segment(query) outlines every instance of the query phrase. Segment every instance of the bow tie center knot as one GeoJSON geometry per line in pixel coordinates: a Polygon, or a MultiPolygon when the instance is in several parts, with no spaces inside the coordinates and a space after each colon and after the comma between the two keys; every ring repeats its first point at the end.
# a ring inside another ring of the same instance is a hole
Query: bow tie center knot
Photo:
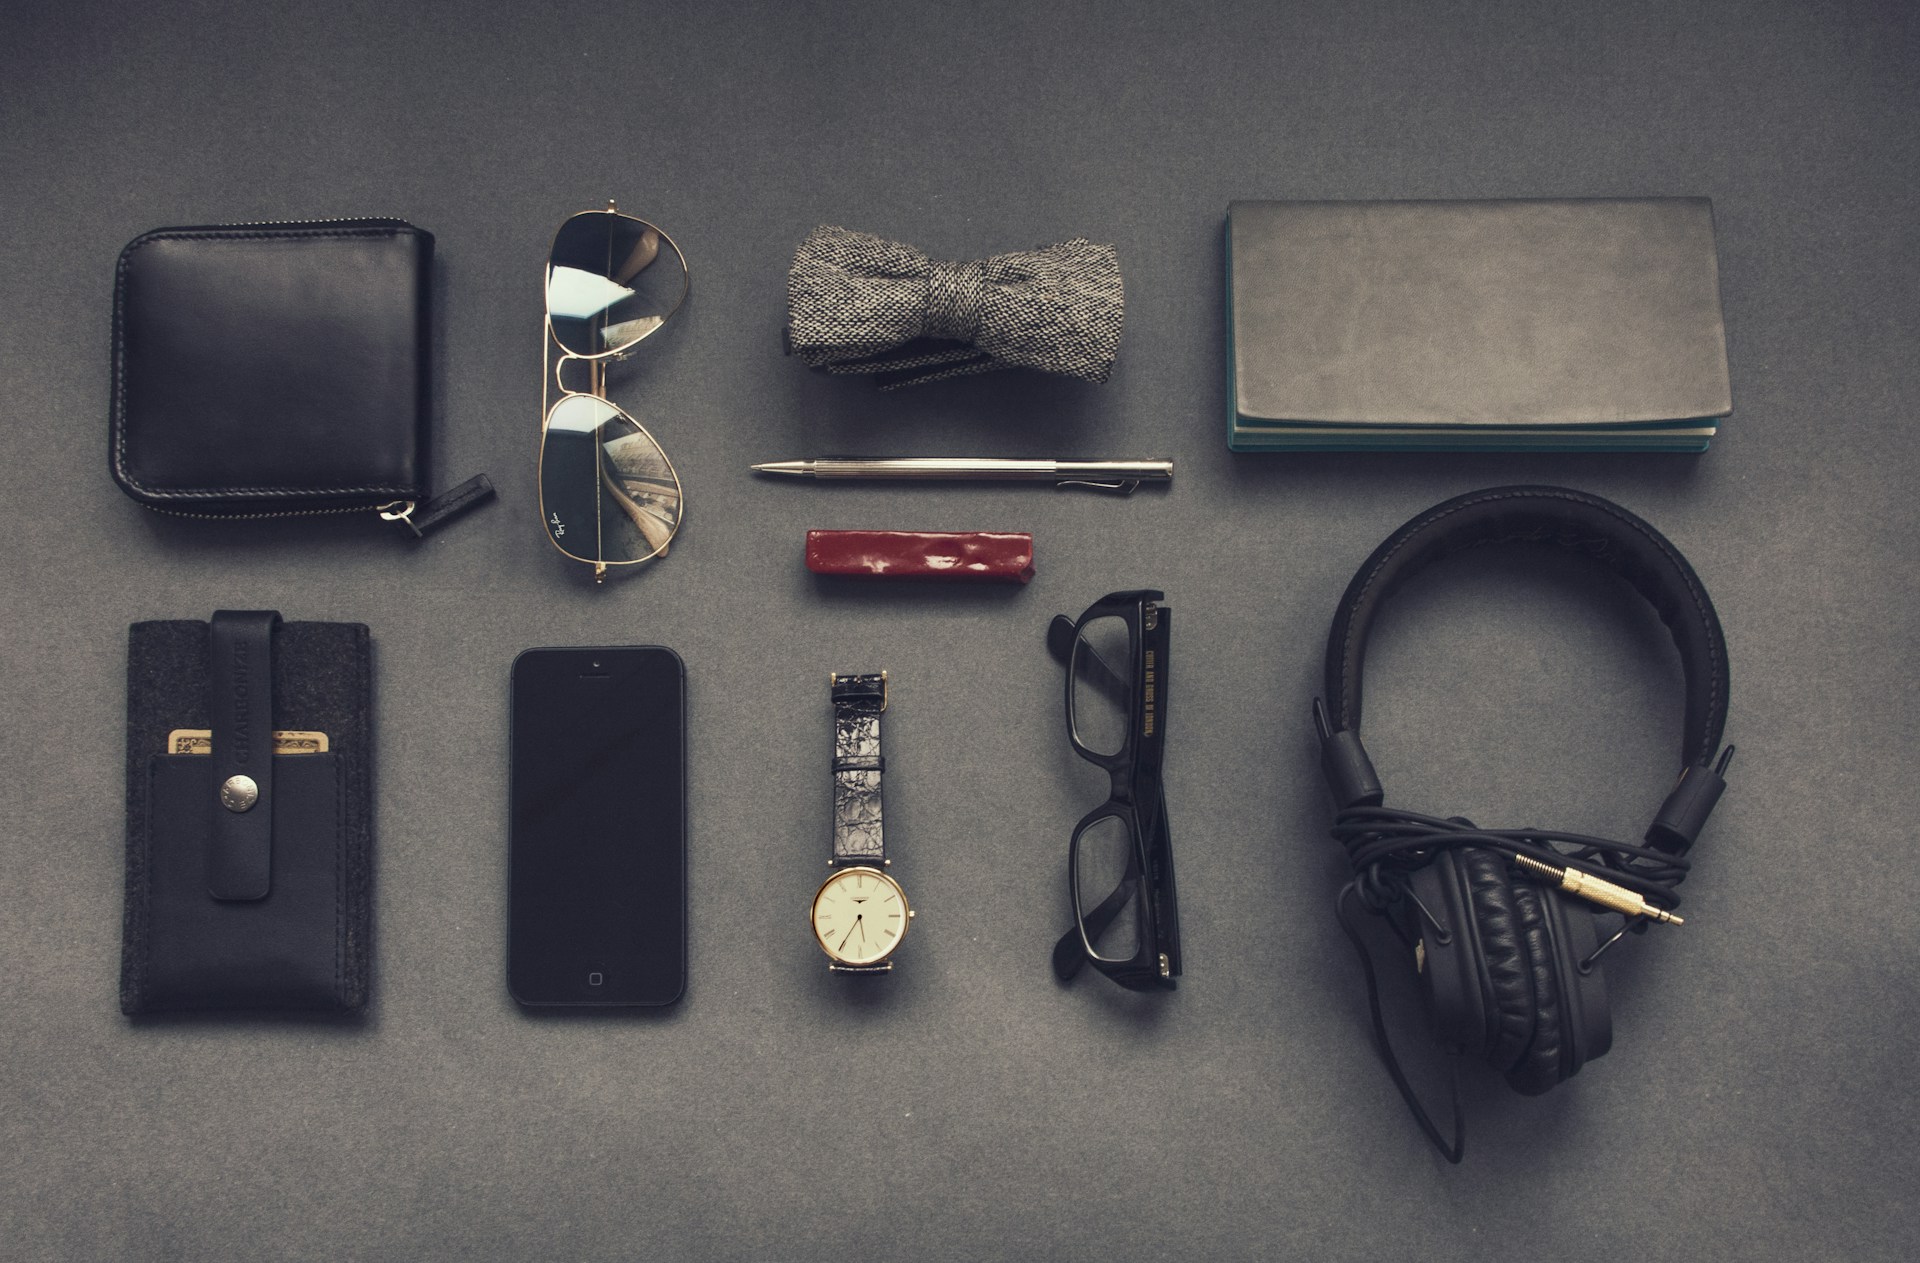
{"type": "Polygon", "coordinates": [[[982,326],[985,293],[984,272],[981,262],[935,262],[930,263],[926,278],[927,295],[923,318],[923,334],[929,337],[968,342],[975,340],[982,326]]]}

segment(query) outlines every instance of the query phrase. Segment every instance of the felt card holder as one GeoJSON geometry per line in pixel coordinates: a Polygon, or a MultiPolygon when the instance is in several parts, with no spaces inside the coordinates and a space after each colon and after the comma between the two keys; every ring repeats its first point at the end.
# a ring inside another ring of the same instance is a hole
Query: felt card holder
{"type": "Polygon", "coordinates": [[[369,630],[360,624],[285,622],[270,611],[220,611],[211,620],[133,623],[129,637],[126,873],[120,1001],[124,1013],[218,1009],[354,1011],[366,1004],[371,965],[371,675],[369,630]]]}

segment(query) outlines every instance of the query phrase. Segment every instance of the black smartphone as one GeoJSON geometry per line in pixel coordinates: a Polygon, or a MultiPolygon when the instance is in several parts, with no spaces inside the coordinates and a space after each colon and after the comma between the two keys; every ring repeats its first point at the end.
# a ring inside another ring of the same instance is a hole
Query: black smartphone
{"type": "Polygon", "coordinates": [[[511,672],[508,974],[510,994],[523,1005],[629,1006],[670,1004],[682,996],[686,971],[686,773],[685,671],[679,656],[662,646],[528,649],[515,658],[511,672]]]}

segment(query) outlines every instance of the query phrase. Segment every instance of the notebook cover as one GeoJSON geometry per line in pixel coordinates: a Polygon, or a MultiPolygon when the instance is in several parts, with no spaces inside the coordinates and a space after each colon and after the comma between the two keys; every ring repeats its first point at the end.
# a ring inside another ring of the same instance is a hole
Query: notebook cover
{"type": "Polygon", "coordinates": [[[1707,198],[1670,199],[1351,202],[1234,202],[1228,214],[1230,445],[1237,446],[1240,422],[1436,428],[1473,447],[1498,445],[1498,436],[1470,432],[1506,426],[1616,427],[1723,417],[1731,406],[1711,207],[1707,198]]]}
{"type": "Polygon", "coordinates": [[[1586,431],[1558,431],[1551,437],[1497,430],[1465,435],[1447,430],[1415,435],[1403,429],[1388,437],[1377,436],[1365,427],[1345,427],[1304,435],[1250,431],[1237,432],[1230,441],[1231,450],[1246,452],[1296,451],[1301,452],[1415,451],[1428,452],[1665,452],[1698,453],[1708,449],[1710,437],[1664,437],[1661,431],[1641,432],[1630,438],[1593,435],[1586,431]]]}

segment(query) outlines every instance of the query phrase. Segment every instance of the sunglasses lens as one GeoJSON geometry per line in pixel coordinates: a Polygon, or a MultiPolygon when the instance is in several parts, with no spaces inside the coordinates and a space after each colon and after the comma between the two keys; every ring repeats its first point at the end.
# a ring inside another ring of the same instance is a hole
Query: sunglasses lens
{"type": "Polygon", "coordinates": [[[1074,840],[1075,909],[1096,957],[1109,961],[1127,961],[1135,958],[1140,946],[1140,917],[1136,904],[1137,887],[1132,834],[1123,818],[1109,815],[1089,823],[1074,840]]]}
{"type": "Polygon", "coordinates": [[[595,211],[574,215],[563,224],[554,242],[547,277],[547,312],[553,336],[565,350],[577,355],[592,356],[626,350],[656,330],[677,307],[688,289],[685,262],[671,242],[652,225],[615,212],[595,211]]]}
{"type": "Polygon", "coordinates": [[[622,410],[603,399],[588,395],[567,395],[549,413],[543,439],[540,467],[541,508],[546,528],[555,545],[580,561],[617,563],[641,561],[664,551],[679,524],[682,502],[681,487],[669,461],[650,435],[622,410]]]}

